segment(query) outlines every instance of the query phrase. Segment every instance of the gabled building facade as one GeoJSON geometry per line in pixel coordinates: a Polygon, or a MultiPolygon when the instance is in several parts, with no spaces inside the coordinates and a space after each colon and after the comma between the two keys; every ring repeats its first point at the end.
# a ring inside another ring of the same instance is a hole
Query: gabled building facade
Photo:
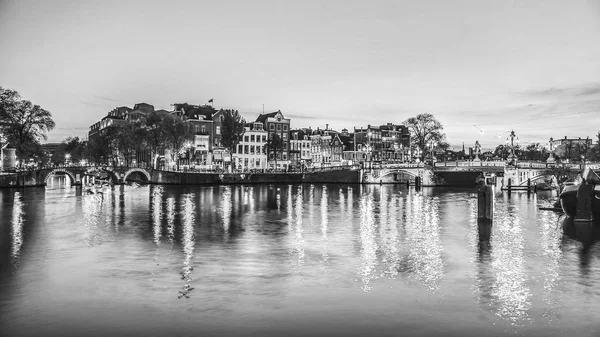
{"type": "Polygon", "coordinates": [[[243,171],[256,170],[262,170],[268,168],[267,157],[265,147],[267,142],[268,132],[264,130],[263,124],[259,122],[255,122],[246,124],[244,135],[233,154],[234,165],[234,169],[243,171]]]}
{"type": "Polygon", "coordinates": [[[282,169],[287,169],[291,162],[289,157],[290,143],[290,119],[284,117],[284,116],[280,110],[275,112],[264,114],[260,114],[255,121],[263,124],[264,129],[268,132],[268,138],[272,138],[275,133],[281,138],[283,143],[283,147],[275,153],[269,153],[268,156],[269,165],[271,168],[282,169]]]}

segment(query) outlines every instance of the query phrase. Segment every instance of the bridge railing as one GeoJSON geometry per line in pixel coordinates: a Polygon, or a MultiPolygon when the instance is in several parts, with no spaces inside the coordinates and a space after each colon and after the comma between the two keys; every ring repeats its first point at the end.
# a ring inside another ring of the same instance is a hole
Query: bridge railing
{"type": "Polygon", "coordinates": [[[393,163],[389,164],[386,164],[374,165],[370,168],[377,169],[385,169],[406,168],[421,168],[425,167],[425,163],[393,163]]]}
{"type": "Polygon", "coordinates": [[[504,161],[452,161],[448,162],[435,162],[433,167],[502,167],[506,165],[504,161]]]}

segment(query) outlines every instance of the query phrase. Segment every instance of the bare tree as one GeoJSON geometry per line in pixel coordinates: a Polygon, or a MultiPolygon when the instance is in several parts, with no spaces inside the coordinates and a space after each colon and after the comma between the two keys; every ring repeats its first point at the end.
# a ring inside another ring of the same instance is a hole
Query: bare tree
{"type": "Polygon", "coordinates": [[[411,139],[415,139],[413,143],[422,151],[421,156],[421,160],[424,160],[429,149],[433,146],[436,148],[445,144],[445,135],[442,124],[431,114],[425,113],[409,118],[402,123],[409,129],[411,135],[411,139]]]}

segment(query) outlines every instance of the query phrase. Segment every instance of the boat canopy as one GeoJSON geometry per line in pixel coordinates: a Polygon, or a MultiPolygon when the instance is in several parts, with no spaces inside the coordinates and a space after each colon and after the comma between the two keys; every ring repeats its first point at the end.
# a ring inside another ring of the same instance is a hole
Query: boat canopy
{"type": "Polygon", "coordinates": [[[591,168],[587,167],[586,167],[582,174],[582,177],[584,181],[588,184],[600,184],[600,177],[591,168]]]}

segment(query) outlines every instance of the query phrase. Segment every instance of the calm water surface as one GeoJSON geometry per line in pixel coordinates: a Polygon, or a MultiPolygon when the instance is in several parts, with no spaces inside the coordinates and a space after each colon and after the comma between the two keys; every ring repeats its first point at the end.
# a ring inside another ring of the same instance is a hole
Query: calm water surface
{"type": "Polygon", "coordinates": [[[0,190],[0,336],[293,336],[316,335],[347,336],[600,336],[600,248],[593,230],[584,226],[562,226],[562,219],[553,213],[537,209],[550,206],[554,196],[496,193],[493,226],[478,225],[476,217],[477,202],[474,190],[411,188],[392,186],[280,185],[272,186],[226,186],[185,188],[158,186],[135,187],[117,186],[100,195],[87,195],[76,188],[0,190]]]}

